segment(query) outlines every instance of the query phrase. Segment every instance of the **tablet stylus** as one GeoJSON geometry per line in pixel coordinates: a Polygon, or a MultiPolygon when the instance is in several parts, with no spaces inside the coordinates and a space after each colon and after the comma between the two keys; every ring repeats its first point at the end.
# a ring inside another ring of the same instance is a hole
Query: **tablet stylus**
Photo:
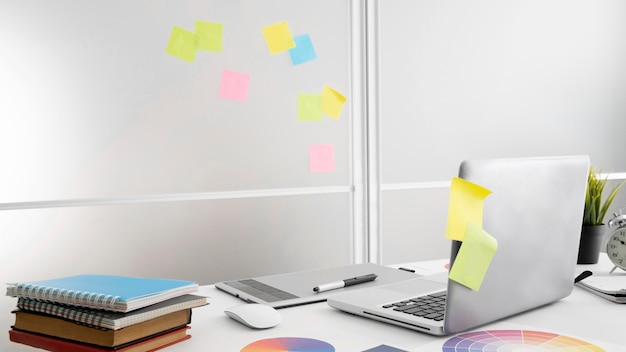
{"type": "Polygon", "coordinates": [[[343,280],[320,285],[313,288],[313,292],[314,291],[318,293],[331,290],[345,287],[359,284],[375,280],[377,278],[377,274],[366,274],[368,275],[359,276],[352,278],[350,278],[343,280]]]}

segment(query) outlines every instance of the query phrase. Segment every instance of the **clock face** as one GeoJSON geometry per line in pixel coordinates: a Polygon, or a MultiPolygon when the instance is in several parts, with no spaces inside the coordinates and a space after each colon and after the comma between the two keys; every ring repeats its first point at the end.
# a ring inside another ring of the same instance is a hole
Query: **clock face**
{"type": "Polygon", "coordinates": [[[626,269],[626,227],[620,227],[612,233],[608,241],[607,246],[607,254],[611,261],[617,266],[623,269],[626,269]]]}

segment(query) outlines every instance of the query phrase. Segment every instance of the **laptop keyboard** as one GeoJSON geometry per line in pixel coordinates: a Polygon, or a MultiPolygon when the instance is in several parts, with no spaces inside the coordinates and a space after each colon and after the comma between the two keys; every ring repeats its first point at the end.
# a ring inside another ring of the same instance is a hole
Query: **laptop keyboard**
{"type": "Polygon", "coordinates": [[[444,314],[446,298],[446,291],[441,292],[418,297],[390,304],[384,305],[383,308],[394,309],[392,310],[396,311],[437,321],[442,321],[444,318],[444,314]]]}

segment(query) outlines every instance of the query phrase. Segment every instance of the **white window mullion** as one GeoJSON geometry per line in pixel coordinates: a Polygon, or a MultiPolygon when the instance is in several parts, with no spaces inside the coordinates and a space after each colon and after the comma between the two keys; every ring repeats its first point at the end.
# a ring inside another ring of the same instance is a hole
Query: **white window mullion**
{"type": "Polygon", "coordinates": [[[368,258],[371,263],[382,263],[381,203],[381,190],[380,137],[379,92],[378,72],[379,52],[378,0],[367,0],[366,5],[366,75],[367,83],[366,102],[367,106],[366,125],[367,147],[366,151],[367,165],[367,209],[369,223],[368,228],[368,258]]]}

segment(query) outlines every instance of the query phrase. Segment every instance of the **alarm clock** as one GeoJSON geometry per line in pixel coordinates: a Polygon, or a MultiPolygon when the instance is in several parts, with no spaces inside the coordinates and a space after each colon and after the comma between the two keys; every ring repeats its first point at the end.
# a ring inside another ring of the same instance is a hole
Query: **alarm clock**
{"type": "Polygon", "coordinates": [[[607,241],[606,252],[610,260],[616,266],[611,270],[611,274],[617,267],[623,270],[626,270],[626,215],[622,212],[625,208],[621,208],[618,213],[615,213],[613,218],[608,223],[609,228],[614,228],[610,234],[610,236],[607,241]]]}

